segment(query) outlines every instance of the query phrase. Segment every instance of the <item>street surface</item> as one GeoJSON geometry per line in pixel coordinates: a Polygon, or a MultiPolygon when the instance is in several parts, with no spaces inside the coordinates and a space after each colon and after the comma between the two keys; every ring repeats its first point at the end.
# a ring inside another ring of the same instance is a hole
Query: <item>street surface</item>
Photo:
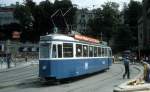
{"type": "MultiPolygon", "coordinates": [[[[72,80],[67,80],[64,82],[58,83],[54,82],[46,83],[41,82],[38,77],[38,64],[34,64],[26,66],[25,66],[21,68],[11,70],[2,72],[0,72],[0,92],[113,92],[113,88],[118,85],[126,81],[128,81],[128,79],[123,79],[122,76],[124,72],[124,68],[122,64],[113,64],[110,68],[109,70],[95,74],[89,75],[85,77],[85,76],[81,78],[76,78],[72,80]]],[[[133,78],[140,73],[140,70],[136,68],[138,67],[142,67],[138,65],[131,65],[130,71],[131,73],[131,78],[133,78]]]]}

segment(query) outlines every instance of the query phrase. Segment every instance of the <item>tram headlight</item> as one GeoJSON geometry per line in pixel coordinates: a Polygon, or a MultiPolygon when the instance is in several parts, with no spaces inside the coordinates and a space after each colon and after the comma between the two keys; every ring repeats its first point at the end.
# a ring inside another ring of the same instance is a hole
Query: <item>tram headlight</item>
{"type": "Polygon", "coordinates": [[[46,68],[46,66],[43,66],[42,69],[45,70],[46,68]]]}

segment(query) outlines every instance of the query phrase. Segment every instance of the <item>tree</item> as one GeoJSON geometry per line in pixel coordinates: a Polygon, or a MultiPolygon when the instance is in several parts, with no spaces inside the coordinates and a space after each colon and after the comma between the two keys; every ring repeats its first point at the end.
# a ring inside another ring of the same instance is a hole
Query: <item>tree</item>
{"type": "Polygon", "coordinates": [[[51,21],[51,16],[54,12],[54,7],[52,3],[50,2],[48,1],[50,0],[48,0],[40,2],[39,6],[41,9],[43,13],[44,14],[40,17],[43,17],[38,20],[42,19],[41,20],[42,24],[41,26],[43,30],[44,28],[44,32],[40,32],[43,34],[50,33],[54,32],[51,30],[53,28],[52,19],[51,21]]]}
{"type": "Polygon", "coordinates": [[[116,34],[114,38],[115,38],[115,44],[116,44],[114,49],[116,50],[114,51],[123,51],[129,49],[131,49],[132,48],[133,38],[130,30],[128,25],[122,24],[120,24],[118,29],[118,33],[117,31],[116,34]]]}
{"type": "Polygon", "coordinates": [[[57,27],[58,27],[64,30],[65,29],[66,29],[68,25],[73,25],[74,16],[75,14],[76,8],[74,8],[71,1],[69,0],[63,0],[61,1],[55,0],[54,4],[55,10],[56,11],[60,9],[61,11],[54,17],[54,21],[57,27]]]}
{"type": "Polygon", "coordinates": [[[136,1],[131,0],[129,4],[127,5],[128,4],[124,4],[124,7],[122,11],[121,10],[121,15],[124,21],[123,20],[123,24],[121,24],[118,26],[119,28],[117,32],[116,33],[115,40],[115,44],[117,45],[114,47],[118,49],[116,50],[122,51],[128,49],[132,50],[132,49],[136,48],[138,40],[137,42],[138,37],[137,39],[138,35],[138,22],[137,22],[139,18],[141,11],[141,3],[140,3],[136,1]]]}
{"type": "Polygon", "coordinates": [[[100,35],[103,29],[100,25],[104,24],[103,23],[103,17],[102,10],[103,9],[99,8],[98,9],[91,11],[95,13],[95,15],[94,19],[90,19],[88,22],[88,24],[91,30],[90,32],[93,32],[91,34],[95,36],[100,35]]]}
{"type": "Polygon", "coordinates": [[[21,35],[22,41],[26,41],[26,40],[30,41],[35,42],[39,41],[40,37],[40,35],[47,35],[45,34],[54,32],[52,30],[54,26],[53,25],[51,17],[59,8],[60,10],[61,8],[62,12],[58,12],[61,14],[57,14],[54,19],[55,25],[56,23],[59,28],[64,27],[66,28],[66,23],[70,25],[74,24],[73,23],[73,19],[75,14],[75,9],[74,9],[71,1],[69,0],[64,0],[60,1],[56,0],[54,4],[53,4],[48,0],[43,1],[38,5],[32,0],[25,0],[24,5],[17,5],[16,9],[14,14],[15,18],[19,20],[22,27],[22,33],[21,35]],[[63,21],[67,20],[66,21],[66,22],[63,21]]]}
{"type": "Polygon", "coordinates": [[[109,42],[109,41],[113,35],[114,32],[117,31],[118,22],[119,22],[118,18],[119,14],[119,9],[118,11],[119,5],[116,3],[112,2],[109,2],[105,3],[103,6],[102,4],[103,12],[102,10],[103,18],[103,26],[102,24],[103,28],[102,32],[106,38],[107,41],[109,42]]]}
{"type": "Polygon", "coordinates": [[[29,26],[30,22],[31,24],[32,19],[31,18],[31,14],[29,10],[29,9],[22,5],[18,5],[20,6],[17,6],[14,12],[14,16],[18,21],[19,19],[19,21],[21,25],[21,26],[25,28],[25,27],[29,26]]]}
{"type": "Polygon", "coordinates": [[[126,24],[130,25],[129,26],[129,28],[131,31],[132,38],[134,38],[133,41],[133,42],[132,46],[135,47],[138,45],[138,20],[141,14],[142,10],[142,4],[141,3],[137,1],[131,0],[129,4],[127,5],[129,6],[124,9],[125,23],[126,24]]]}
{"type": "Polygon", "coordinates": [[[104,41],[105,39],[108,43],[109,41],[113,35],[114,32],[117,31],[117,28],[119,20],[118,21],[119,12],[118,7],[120,6],[116,3],[112,2],[109,2],[105,3],[103,6],[102,4],[102,8],[100,8],[95,11],[96,13],[94,20],[91,21],[90,19],[89,24],[93,32],[93,34],[95,34],[99,36],[102,32],[104,39],[104,41]]]}

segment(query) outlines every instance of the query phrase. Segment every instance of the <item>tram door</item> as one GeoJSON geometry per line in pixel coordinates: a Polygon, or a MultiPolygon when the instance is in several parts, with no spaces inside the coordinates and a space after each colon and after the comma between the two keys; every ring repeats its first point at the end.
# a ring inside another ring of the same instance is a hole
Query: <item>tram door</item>
{"type": "Polygon", "coordinates": [[[62,58],[62,44],[53,44],[52,53],[52,58],[62,58]]]}

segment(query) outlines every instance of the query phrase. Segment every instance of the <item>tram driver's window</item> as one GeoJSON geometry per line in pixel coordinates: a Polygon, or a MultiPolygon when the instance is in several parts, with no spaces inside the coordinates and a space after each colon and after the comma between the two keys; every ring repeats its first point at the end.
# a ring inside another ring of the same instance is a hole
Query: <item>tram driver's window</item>
{"type": "Polygon", "coordinates": [[[76,44],[76,57],[82,57],[82,45],[80,44],[76,44]]]}

